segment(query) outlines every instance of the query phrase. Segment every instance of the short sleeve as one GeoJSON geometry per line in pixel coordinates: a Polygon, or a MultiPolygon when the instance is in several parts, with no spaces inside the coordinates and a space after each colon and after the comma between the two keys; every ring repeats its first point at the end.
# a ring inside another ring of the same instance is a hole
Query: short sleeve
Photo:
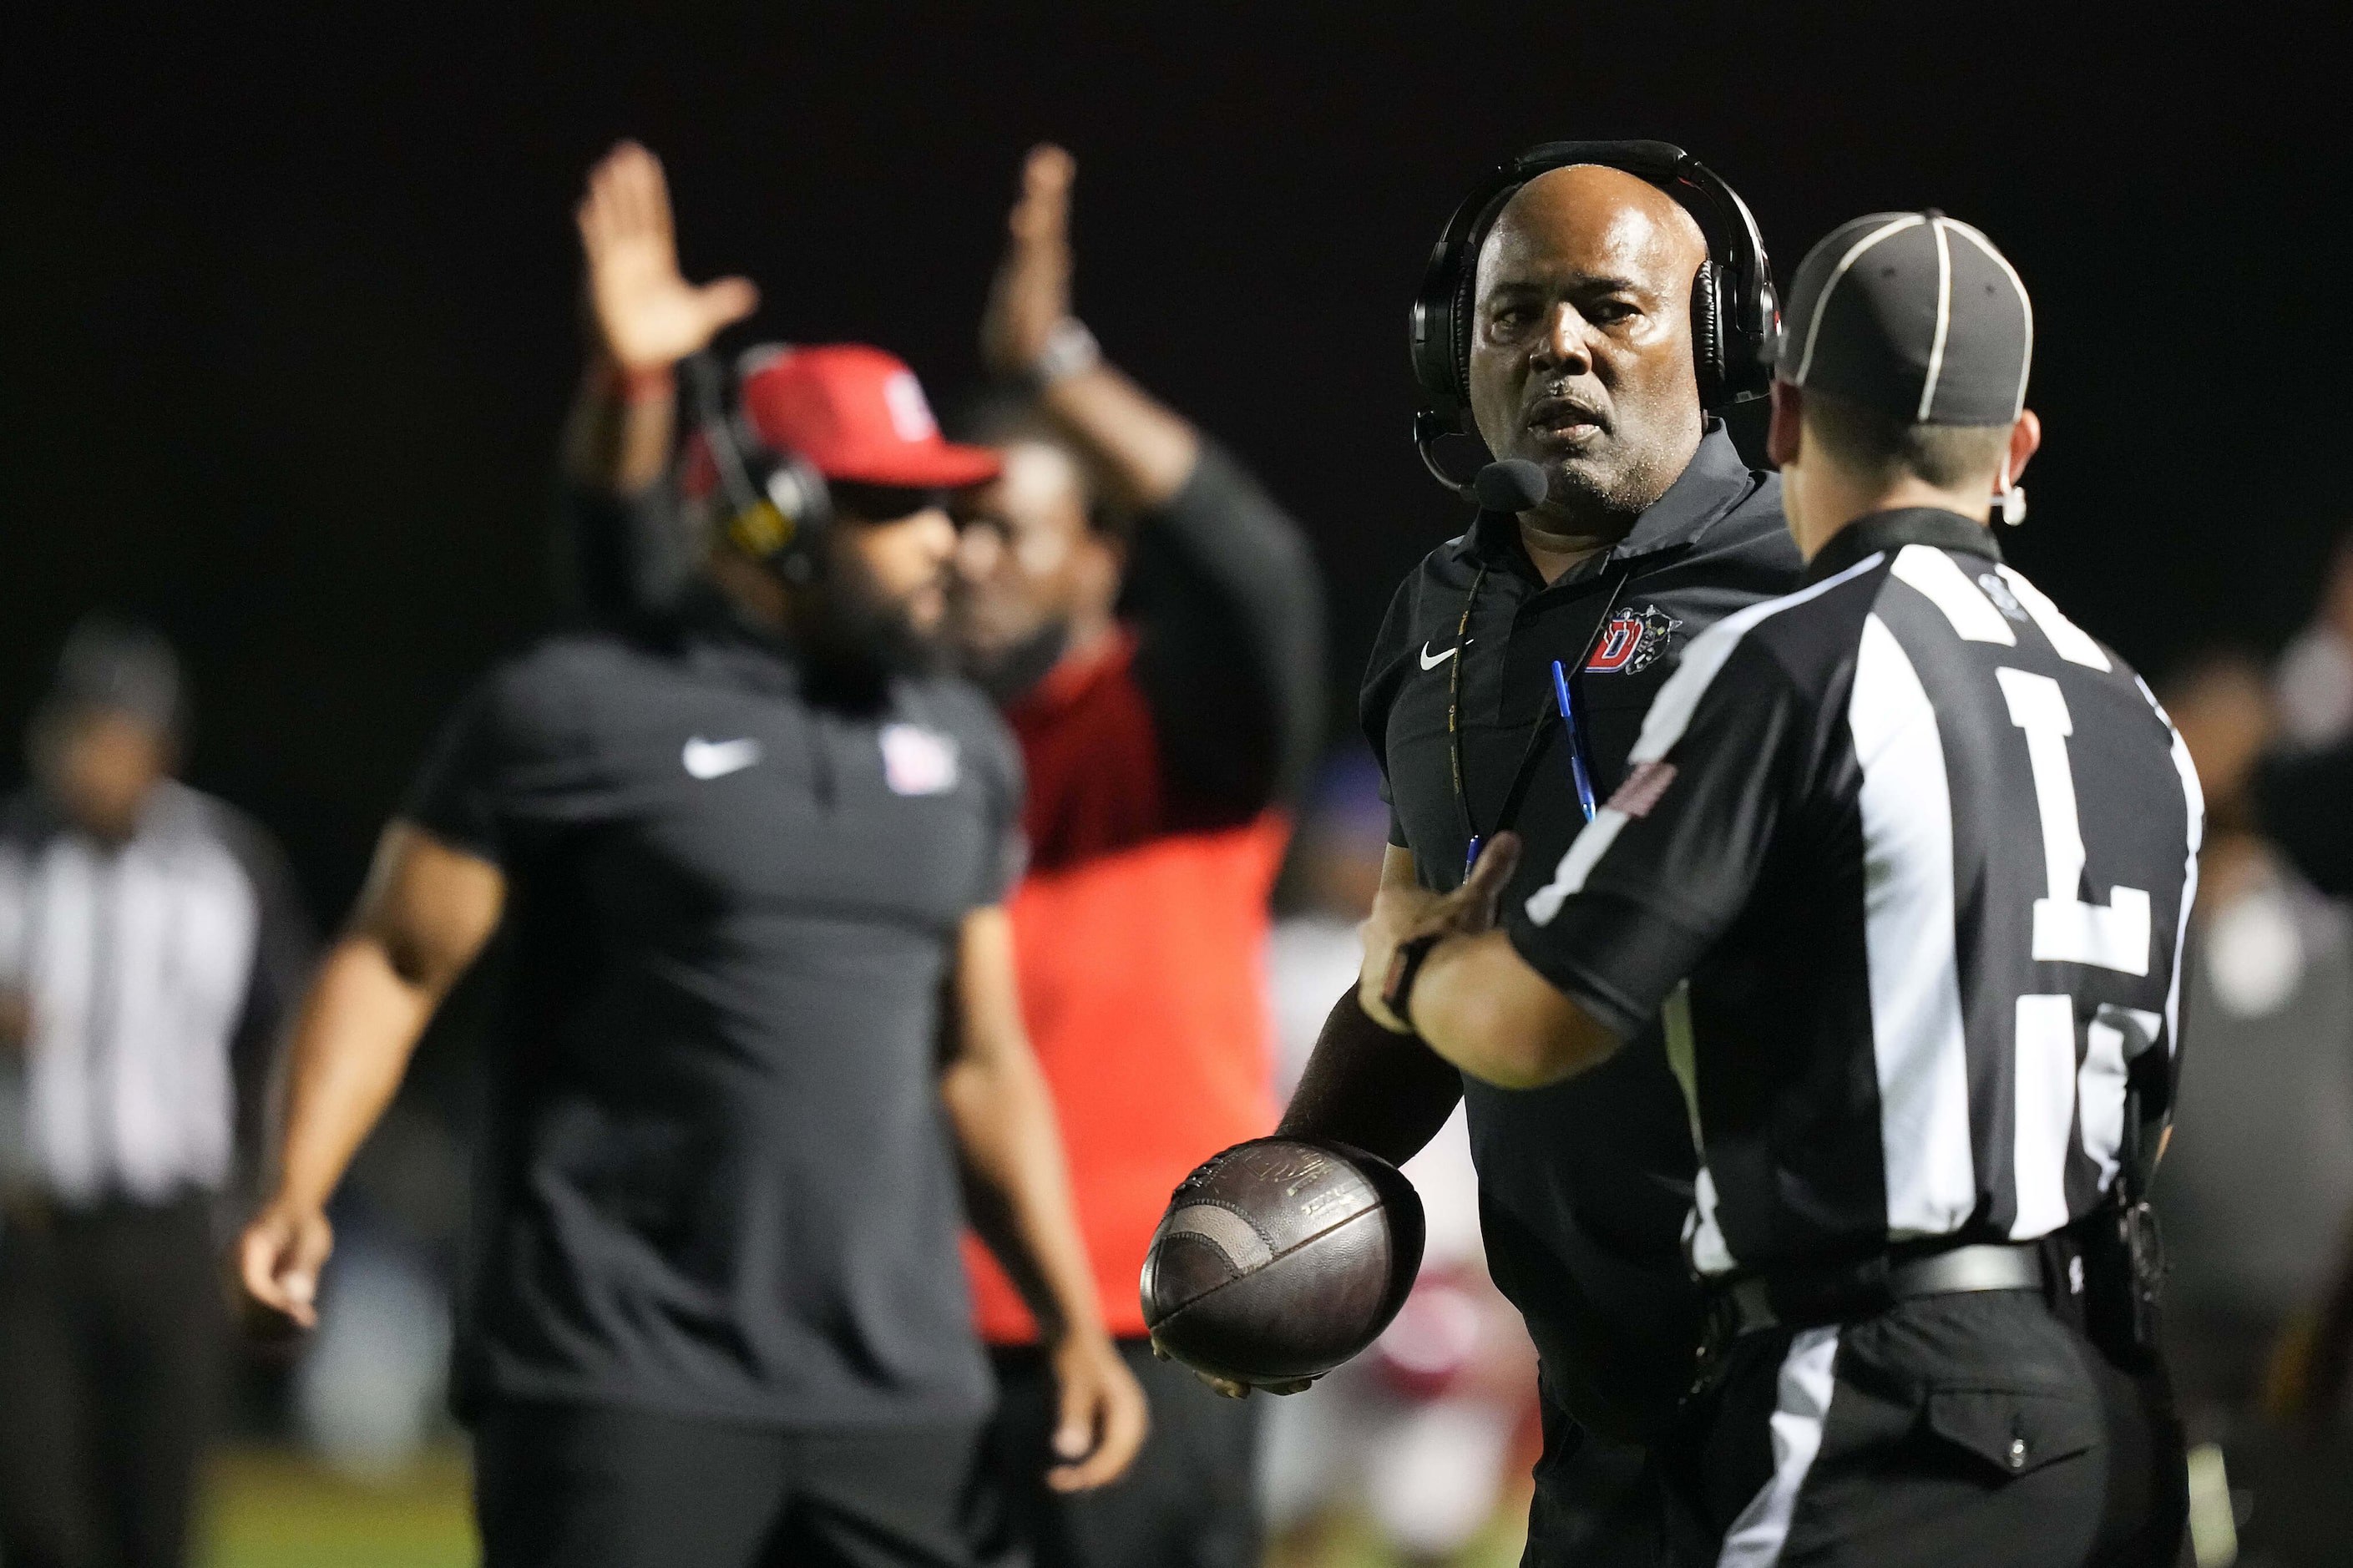
{"type": "Polygon", "coordinates": [[[1409,848],[1405,827],[1397,811],[1387,749],[1387,731],[1390,704],[1395,700],[1398,688],[1392,673],[1398,650],[1409,643],[1412,607],[1412,579],[1406,581],[1393,595],[1377,638],[1358,697],[1358,726],[1379,771],[1379,797],[1389,809],[1388,844],[1400,848],[1409,848]]]}
{"type": "Polygon", "coordinates": [[[982,784],[986,797],[984,830],[988,836],[989,852],[984,857],[982,876],[974,899],[975,909],[1002,904],[1028,868],[1029,845],[1021,820],[1026,798],[1026,777],[1017,742],[992,711],[986,716],[979,751],[982,761],[982,784]]]}
{"type": "Polygon", "coordinates": [[[533,771],[543,768],[550,750],[552,695],[544,679],[533,680],[530,665],[515,665],[492,674],[465,697],[437,734],[398,813],[453,847],[502,867],[517,849],[513,832],[518,799],[533,771]]]}
{"type": "Polygon", "coordinates": [[[1622,1038],[1637,1036],[1746,907],[1773,840],[1805,784],[1810,703],[1778,661],[1728,622],[1696,640],[1652,704],[1623,783],[1572,845],[1546,882],[1507,916],[1510,939],[1525,960],[1622,1038]]]}

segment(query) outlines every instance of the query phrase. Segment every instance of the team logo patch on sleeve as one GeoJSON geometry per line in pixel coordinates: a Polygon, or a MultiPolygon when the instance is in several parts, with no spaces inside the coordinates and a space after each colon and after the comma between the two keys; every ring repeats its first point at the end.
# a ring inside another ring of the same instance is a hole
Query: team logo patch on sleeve
{"type": "Polygon", "coordinates": [[[1673,781],[1677,771],[1673,764],[1662,760],[1652,760],[1639,764],[1605,804],[1605,809],[1615,811],[1630,818],[1639,819],[1647,816],[1673,781]]]}
{"type": "Polygon", "coordinates": [[[1653,605],[1620,610],[1605,629],[1586,669],[1595,673],[1635,672],[1642,670],[1667,650],[1673,635],[1684,623],[1670,616],[1653,605]]]}

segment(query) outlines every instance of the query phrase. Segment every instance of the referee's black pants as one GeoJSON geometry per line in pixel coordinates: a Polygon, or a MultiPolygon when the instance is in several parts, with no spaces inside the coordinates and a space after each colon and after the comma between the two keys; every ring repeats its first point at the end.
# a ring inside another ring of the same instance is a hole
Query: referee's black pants
{"type": "Polygon", "coordinates": [[[214,1427],[227,1352],[224,1298],[207,1200],[194,1195],[160,1205],[115,1200],[87,1210],[25,1202],[0,1219],[0,1552],[9,1568],[174,1568],[187,1561],[189,1526],[199,1463],[214,1427]]]}
{"type": "Polygon", "coordinates": [[[980,1436],[977,1422],[873,1430],[791,1431],[624,1408],[498,1398],[474,1415],[476,1508],[486,1568],[970,1568],[965,1515],[973,1503],[980,1436]]]}
{"type": "Polygon", "coordinates": [[[1905,1564],[1908,1568],[2167,1568],[2181,1559],[2186,1506],[2183,1443],[2162,1371],[2124,1372],[2046,1306],[2041,1292],[2009,1290],[1922,1296],[1847,1324],[1757,1331],[1734,1343],[1718,1383],[1689,1410],[1676,1439],[1684,1455],[1673,1472],[1697,1483],[1690,1502],[1721,1542],[1722,1568],[1905,1564]]]}
{"type": "Polygon", "coordinates": [[[1216,1395],[1179,1363],[1156,1360],[1144,1339],[1120,1341],[1122,1354],[1150,1400],[1152,1429],[1131,1468],[1120,1479],[1087,1494],[1057,1494],[1044,1484],[1060,1402],[1046,1356],[1034,1347],[993,1352],[1000,1394],[987,1444],[987,1506],[977,1513],[977,1547],[985,1561],[1004,1568],[1255,1568],[1261,1559],[1254,1478],[1261,1399],[1236,1402],[1216,1395]]]}

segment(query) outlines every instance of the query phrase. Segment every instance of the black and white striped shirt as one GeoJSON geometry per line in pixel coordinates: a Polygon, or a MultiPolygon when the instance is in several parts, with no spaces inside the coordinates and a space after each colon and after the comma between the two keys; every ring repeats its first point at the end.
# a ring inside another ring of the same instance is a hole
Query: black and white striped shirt
{"type": "Polygon", "coordinates": [[[0,985],[23,996],[30,1020],[20,1070],[0,1081],[0,1174],[73,1205],[112,1196],[153,1204],[225,1184],[243,1141],[250,1148],[270,1054],[301,985],[310,944],[307,926],[278,852],[258,827],[213,798],[168,780],[153,791],[128,841],[108,846],[74,828],[36,791],[0,807],[0,985]]]}
{"type": "Polygon", "coordinates": [[[1915,1238],[2028,1239],[2094,1209],[2115,1179],[2129,1078],[2148,1117],[2168,1109],[2178,1043],[2179,937],[2193,889],[2203,806],[2187,752],[2142,681],[2000,557],[1989,530],[1955,513],[1915,509],[1862,519],[1820,552],[1800,592],[1730,616],[1694,643],[1649,712],[1628,779],[1510,921],[1516,950],[1596,1016],[1629,1038],[1661,1016],[1704,1156],[1686,1245],[1702,1273],[1852,1260],[1915,1238]]]}

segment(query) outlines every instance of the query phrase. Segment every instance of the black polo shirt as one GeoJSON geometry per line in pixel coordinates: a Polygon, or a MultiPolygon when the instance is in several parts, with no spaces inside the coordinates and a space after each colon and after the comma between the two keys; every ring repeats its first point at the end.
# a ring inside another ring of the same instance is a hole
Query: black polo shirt
{"type": "MultiPolygon", "coordinates": [[[[1545,585],[1527,559],[1511,515],[1481,513],[1467,532],[1435,550],[1398,590],[1375,648],[1360,702],[1363,724],[1385,774],[1393,810],[1392,842],[1412,850],[1422,884],[1443,890],[1460,883],[1470,834],[1491,834],[1525,763],[1526,793],[1514,826],[1528,847],[1508,903],[1532,892],[1585,825],[1556,718],[1551,663],[1577,668],[1571,688],[1596,798],[1606,798],[1622,779],[1646,710],[1692,638],[1726,615],[1797,587],[1803,566],[1780,512],[1778,478],[1747,469],[1720,426],[1712,426],[1687,468],[1617,546],[1545,585]],[[1458,795],[1449,723],[1458,658],[1462,791],[1458,795]]],[[[1655,1428],[1686,1387],[1699,1307],[1681,1247],[1696,1165],[1687,1112],[1655,1024],[1605,1067],[1552,1089],[1511,1092],[1465,1080],[1490,1269],[1529,1321],[1554,1396],[1590,1424],[1620,1433],[1655,1428]]]]}
{"type": "Polygon", "coordinates": [[[937,1088],[943,987],[963,918],[1001,898],[1013,868],[1020,784],[1017,753],[980,693],[952,679],[897,679],[871,711],[814,702],[793,655],[701,604],[661,637],[577,637],[552,640],[491,675],[450,721],[403,813],[444,841],[501,866],[509,882],[507,1011],[492,1057],[493,1087],[459,1360],[461,1408],[485,1395],[619,1405],[785,1427],[840,1428],[975,1419],[988,1389],[956,1254],[962,1209],[937,1088]]]}

